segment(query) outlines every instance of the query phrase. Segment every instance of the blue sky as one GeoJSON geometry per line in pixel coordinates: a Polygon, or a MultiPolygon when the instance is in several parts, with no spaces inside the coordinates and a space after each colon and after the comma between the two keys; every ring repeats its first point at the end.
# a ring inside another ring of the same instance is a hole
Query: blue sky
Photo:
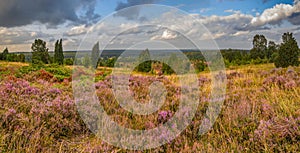
{"type": "Polygon", "coordinates": [[[48,42],[48,46],[51,50],[56,39],[63,38],[65,50],[76,50],[89,29],[99,26],[99,22],[109,15],[125,8],[132,6],[144,4],[159,4],[177,8],[186,12],[186,15],[194,17],[194,22],[188,21],[183,15],[180,20],[173,16],[167,16],[168,12],[158,10],[163,7],[151,8],[155,10],[146,10],[150,7],[135,8],[124,14],[117,13],[114,17],[109,17],[116,23],[101,23],[102,32],[97,36],[100,42],[104,42],[112,36],[123,30],[131,29],[131,35],[127,34],[125,40],[119,39],[112,48],[122,48],[122,44],[138,42],[139,37],[145,36],[134,30],[135,26],[153,23],[149,18],[158,22],[154,24],[165,23],[169,27],[174,29],[155,29],[156,33],[149,31],[143,31],[149,35],[144,41],[151,40],[182,43],[175,25],[183,27],[182,32],[192,37],[199,38],[204,41],[208,39],[213,39],[218,44],[220,48],[233,48],[250,49],[252,46],[251,42],[254,34],[264,34],[268,39],[277,43],[281,43],[281,35],[285,32],[293,32],[295,37],[299,43],[300,37],[300,4],[299,0],[58,0],[46,1],[24,0],[20,1],[2,0],[0,3],[0,49],[7,47],[13,51],[30,51],[30,46],[34,39],[40,38],[48,42]],[[199,30],[197,26],[189,27],[196,23],[200,23],[209,30],[209,34],[199,30]],[[139,17],[143,14],[149,13],[154,17],[139,17]],[[174,20],[169,22],[170,18],[174,18],[174,20]]]}
{"type": "MultiPolygon", "coordinates": [[[[155,1],[157,2],[154,4],[158,4],[176,7],[190,13],[198,13],[204,15],[227,15],[229,14],[223,11],[228,10],[239,10],[243,13],[247,13],[255,15],[256,13],[257,12],[262,13],[265,9],[273,7],[274,5],[282,3],[287,4],[293,4],[293,0],[266,0],[265,2],[262,0],[163,0],[159,1],[155,1]],[[202,12],[200,11],[203,10],[202,12]],[[203,11],[206,10],[208,11],[203,11]]],[[[98,2],[97,7],[97,12],[102,15],[105,16],[110,14],[114,11],[116,7],[119,2],[126,2],[126,0],[103,0],[98,2]]]]}

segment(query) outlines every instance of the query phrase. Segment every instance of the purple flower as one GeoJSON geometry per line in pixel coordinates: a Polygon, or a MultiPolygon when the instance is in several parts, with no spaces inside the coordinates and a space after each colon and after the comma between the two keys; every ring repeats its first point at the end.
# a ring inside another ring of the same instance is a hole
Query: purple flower
{"type": "Polygon", "coordinates": [[[11,114],[15,114],[16,112],[16,110],[14,109],[10,109],[7,111],[11,114]]]}
{"type": "Polygon", "coordinates": [[[50,88],[49,93],[57,94],[61,94],[63,92],[59,89],[55,88],[52,89],[51,90],[50,88]]]}
{"type": "Polygon", "coordinates": [[[167,122],[169,118],[171,118],[173,114],[172,113],[171,111],[161,111],[160,113],[159,111],[158,117],[158,121],[159,123],[163,123],[167,122]]]}
{"type": "Polygon", "coordinates": [[[25,90],[25,94],[38,94],[39,93],[39,89],[38,89],[34,87],[29,86],[29,88],[28,86],[25,90]]]}
{"type": "Polygon", "coordinates": [[[290,81],[285,83],[284,86],[286,89],[291,89],[297,87],[297,85],[295,81],[293,80],[290,81]]]}

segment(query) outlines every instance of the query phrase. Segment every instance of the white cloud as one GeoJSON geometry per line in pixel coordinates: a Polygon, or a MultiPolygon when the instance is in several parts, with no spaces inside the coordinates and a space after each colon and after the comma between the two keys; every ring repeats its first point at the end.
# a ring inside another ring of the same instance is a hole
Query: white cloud
{"type": "Polygon", "coordinates": [[[168,30],[165,30],[162,35],[161,38],[167,40],[169,39],[173,39],[177,38],[177,34],[174,33],[168,30]]]}
{"type": "Polygon", "coordinates": [[[169,30],[164,30],[162,34],[161,35],[157,35],[152,37],[151,40],[168,40],[177,38],[179,36],[177,34],[169,30]]]}
{"type": "Polygon", "coordinates": [[[271,8],[264,10],[262,14],[260,16],[256,17],[254,17],[251,21],[251,25],[254,26],[262,26],[268,24],[277,24],[281,22],[282,20],[286,19],[295,13],[296,13],[300,12],[300,3],[296,2],[295,5],[285,4],[278,4],[271,8]]]}
{"type": "Polygon", "coordinates": [[[237,36],[249,34],[249,31],[238,31],[235,33],[231,35],[233,36],[237,36]]]}
{"type": "Polygon", "coordinates": [[[72,28],[68,31],[66,33],[67,36],[72,36],[84,34],[88,31],[88,28],[84,25],[79,25],[81,26],[76,26],[72,28]]]}
{"type": "Polygon", "coordinates": [[[230,10],[226,10],[223,12],[229,13],[240,14],[242,12],[240,10],[236,10],[228,9],[230,10]]]}

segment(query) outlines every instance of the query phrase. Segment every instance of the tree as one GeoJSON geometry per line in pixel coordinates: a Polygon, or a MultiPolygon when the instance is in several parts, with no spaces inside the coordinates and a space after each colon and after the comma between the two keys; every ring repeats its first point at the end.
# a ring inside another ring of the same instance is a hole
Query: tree
{"type": "Polygon", "coordinates": [[[63,65],[64,61],[64,57],[62,43],[62,39],[58,40],[57,40],[55,44],[54,57],[54,62],[60,64],[58,65],[63,65]]]}
{"type": "Polygon", "coordinates": [[[43,63],[45,64],[49,64],[50,62],[49,56],[48,49],[46,46],[46,42],[40,39],[36,39],[32,45],[31,47],[32,51],[32,63],[35,64],[43,63]]]}
{"type": "Polygon", "coordinates": [[[91,57],[92,55],[91,60],[92,58],[92,63],[93,67],[97,69],[99,62],[99,56],[100,52],[99,47],[99,42],[97,42],[93,47],[91,57]]]}
{"type": "Polygon", "coordinates": [[[80,61],[82,61],[82,65],[87,68],[89,68],[91,64],[92,61],[91,60],[90,56],[86,55],[83,57],[82,56],[82,60],[80,61]]]}
{"type": "Polygon", "coordinates": [[[254,36],[253,41],[253,47],[250,51],[251,58],[255,59],[259,58],[262,59],[266,57],[267,45],[267,40],[264,35],[258,35],[258,34],[254,36]]]}
{"type": "Polygon", "coordinates": [[[282,37],[283,42],[280,46],[278,52],[278,56],[275,61],[275,66],[278,67],[299,66],[299,48],[296,40],[293,36],[293,33],[286,32],[288,33],[284,33],[282,37]]]}
{"type": "Polygon", "coordinates": [[[2,60],[7,60],[7,57],[9,53],[8,48],[5,48],[2,54],[2,60]]]}
{"type": "Polygon", "coordinates": [[[62,43],[62,39],[60,39],[59,46],[59,56],[57,57],[59,57],[58,61],[59,59],[59,64],[62,65],[63,65],[64,60],[64,56],[62,43]]]}
{"type": "Polygon", "coordinates": [[[73,58],[66,58],[68,59],[64,59],[64,64],[67,65],[73,65],[74,63],[74,62],[73,58]]]}
{"type": "Polygon", "coordinates": [[[19,62],[25,62],[25,55],[24,54],[20,54],[19,57],[19,62]]]}
{"type": "Polygon", "coordinates": [[[58,58],[59,52],[58,54],[59,50],[59,40],[57,40],[55,44],[54,55],[54,63],[58,63],[58,62],[59,56],[58,58]]]}
{"type": "Polygon", "coordinates": [[[268,48],[266,54],[267,59],[271,59],[272,55],[276,52],[277,52],[277,44],[276,46],[275,42],[271,41],[269,41],[268,48]]]}
{"type": "Polygon", "coordinates": [[[180,66],[182,66],[182,61],[179,61],[179,60],[176,54],[174,53],[173,52],[170,56],[170,57],[167,62],[168,63],[163,63],[163,65],[162,70],[164,74],[171,74],[175,73],[176,70],[178,74],[180,70],[182,70],[180,66]]]}
{"type": "Polygon", "coordinates": [[[149,72],[151,71],[151,67],[152,63],[150,58],[150,54],[148,49],[147,49],[143,51],[142,51],[140,55],[139,56],[139,61],[138,59],[139,64],[137,68],[137,71],[142,72],[149,72]]]}

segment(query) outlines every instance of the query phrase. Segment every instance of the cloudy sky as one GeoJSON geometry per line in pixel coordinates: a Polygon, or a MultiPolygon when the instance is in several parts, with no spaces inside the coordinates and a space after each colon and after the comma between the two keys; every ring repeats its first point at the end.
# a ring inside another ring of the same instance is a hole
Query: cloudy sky
{"type": "Polygon", "coordinates": [[[252,39],[255,34],[263,34],[270,40],[281,43],[281,35],[285,32],[293,32],[296,39],[300,42],[300,0],[187,0],[97,0],[0,0],[0,50],[6,47],[11,51],[30,51],[30,47],[33,40],[39,38],[46,41],[48,46],[52,51],[55,40],[63,38],[65,50],[90,49],[92,44],[98,41],[107,48],[127,48],[142,42],[157,41],[173,44],[181,48],[193,48],[187,39],[191,39],[203,48],[231,48],[250,49],[252,46],[252,39]],[[151,5],[141,6],[144,4],[160,4],[158,5],[151,5]],[[210,44],[213,39],[217,45],[210,44]]]}

